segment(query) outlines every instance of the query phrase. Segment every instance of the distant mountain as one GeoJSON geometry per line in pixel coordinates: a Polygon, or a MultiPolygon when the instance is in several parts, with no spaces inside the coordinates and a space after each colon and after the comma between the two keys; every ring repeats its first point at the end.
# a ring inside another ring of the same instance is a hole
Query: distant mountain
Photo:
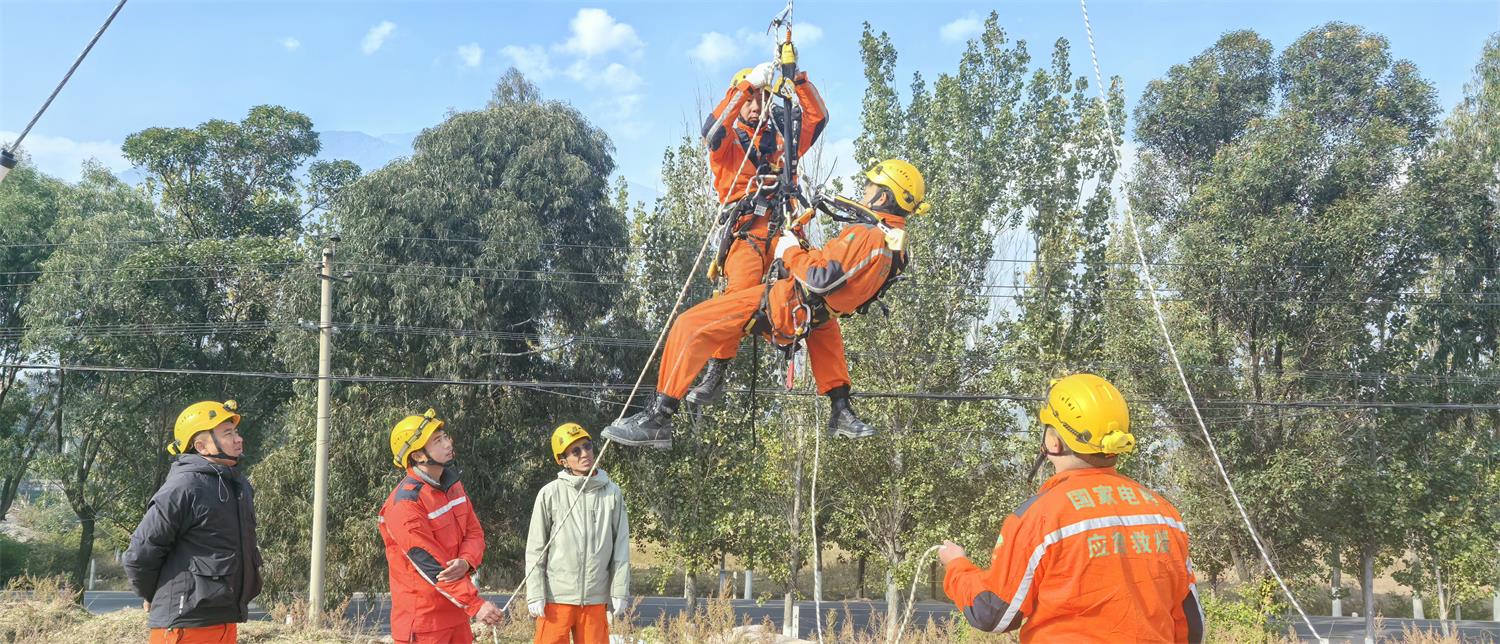
{"type": "Polygon", "coordinates": [[[322,149],[316,160],[328,160],[347,159],[359,165],[363,173],[369,173],[384,166],[396,158],[410,155],[412,142],[418,132],[376,135],[353,131],[326,131],[319,133],[322,149]]]}

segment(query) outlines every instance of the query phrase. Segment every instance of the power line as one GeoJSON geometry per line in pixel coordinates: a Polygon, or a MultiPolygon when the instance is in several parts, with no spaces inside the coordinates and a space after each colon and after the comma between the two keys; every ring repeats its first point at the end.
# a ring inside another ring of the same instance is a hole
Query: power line
{"type": "MultiPolygon", "coordinates": [[[[179,335],[186,336],[293,331],[310,331],[304,324],[264,320],[229,320],[197,322],[159,322],[62,326],[51,328],[41,327],[43,333],[97,337],[125,337],[179,335]]],[[[573,345],[643,348],[652,344],[648,338],[640,337],[524,332],[363,323],[335,323],[335,331],[430,337],[446,337],[523,342],[551,342],[573,345]]],[[[1460,373],[1340,371],[1284,369],[1258,369],[1258,374],[1270,378],[1293,378],[1342,382],[1389,381],[1434,384],[1500,384],[1500,376],[1460,373]]],[[[934,352],[918,353],[873,348],[848,351],[848,357],[855,363],[868,359],[885,359],[930,360],[945,355],[934,352]]],[[[1148,362],[1091,362],[1069,365],[1089,370],[1108,369],[1130,371],[1161,368],[1161,364],[1148,362]]],[[[1250,376],[1251,370],[1245,367],[1209,365],[1183,365],[1188,371],[1250,376]]],[[[0,329],[0,339],[18,339],[28,333],[28,328],[0,329]]],[[[1056,366],[1055,362],[1019,359],[1007,361],[1008,365],[1056,366]]]]}
{"type": "MultiPolygon", "coordinates": [[[[499,239],[477,239],[404,236],[373,236],[345,235],[343,241],[364,240],[433,242],[547,249],[591,249],[615,251],[646,251],[659,254],[670,253],[691,254],[695,249],[685,246],[640,246],[628,244],[596,244],[529,242],[499,239]]],[[[232,242],[235,238],[163,238],[159,239],[131,239],[79,242],[36,242],[0,244],[0,249],[15,248],[170,244],[188,244],[204,242],[232,242]]],[[[1083,260],[1064,260],[923,255],[918,252],[914,257],[918,265],[938,262],[1008,264],[1068,267],[1086,267],[1090,263],[1083,260]]],[[[1285,268],[1342,271],[1342,267],[1316,264],[1155,261],[1148,262],[1148,266],[1183,268],[1215,268],[1245,270],[1285,268]]],[[[1139,266],[1139,262],[1110,260],[1096,263],[1100,266],[1130,268],[1139,266]]],[[[1500,267],[1482,266],[1469,269],[1477,272],[1492,273],[1500,272],[1500,267]]]]}
{"type": "MultiPolygon", "coordinates": [[[[448,378],[349,374],[328,376],[328,380],[339,382],[504,387],[539,390],[629,391],[632,386],[622,383],[448,378]]],[[[1235,407],[1325,409],[1381,409],[1435,411],[1479,411],[1500,410],[1500,403],[1451,403],[1399,401],[1313,400],[1289,401],[1223,400],[1204,399],[1199,404],[1235,407]]],[[[300,380],[320,380],[316,374],[293,372],[266,372],[155,367],[128,367],[31,363],[0,363],[0,368],[111,373],[144,373],[300,380]]],[[[921,400],[948,402],[1040,402],[1043,398],[1039,395],[1000,393],[963,393],[858,391],[853,394],[859,398],[921,400]]],[[[789,391],[759,389],[756,394],[783,397],[819,397],[815,393],[797,390],[789,391]]],[[[1182,404],[1179,400],[1137,399],[1139,403],[1165,405],[1182,404]]],[[[725,389],[734,393],[749,394],[749,389],[725,389]]]]}

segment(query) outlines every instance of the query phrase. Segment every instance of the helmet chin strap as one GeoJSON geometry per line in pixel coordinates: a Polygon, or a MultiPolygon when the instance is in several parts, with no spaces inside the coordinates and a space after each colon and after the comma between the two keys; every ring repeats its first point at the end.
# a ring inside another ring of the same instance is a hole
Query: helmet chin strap
{"type": "Polygon", "coordinates": [[[451,459],[447,461],[438,461],[432,458],[430,454],[423,449],[417,451],[427,457],[427,460],[415,463],[417,465],[421,465],[430,464],[445,468],[450,468],[454,466],[456,462],[456,459],[451,459]]]}
{"type": "Polygon", "coordinates": [[[1065,446],[1060,448],[1056,453],[1048,450],[1045,439],[1046,434],[1044,429],[1042,445],[1034,461],[1027,479],[1028,484],[1032,484],[1037,476],[1043,464],[1048,456],[1058,457],[1067,455],[1068,451],[1065,446]]]}
{"type": "Polygon", "coordinates": [[[241,457],[228,455],[218,440],[217,436],[210,430],[208,433],[213,444],[218,453],[214,454],[206,454],[198,452],[199,455],[207,458],[213,458],[229,461],[236,466],[241,457]]]}

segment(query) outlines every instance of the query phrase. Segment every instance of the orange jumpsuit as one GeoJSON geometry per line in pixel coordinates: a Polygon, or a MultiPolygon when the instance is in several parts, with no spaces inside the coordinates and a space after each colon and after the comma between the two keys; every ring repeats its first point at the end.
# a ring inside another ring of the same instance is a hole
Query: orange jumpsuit
{"type": "MultiPolygon", "coordinates": [[[[782,347],[795,341],[804,330],[813,374],[820,394],[850,384],[841,331],[837,317],[853,313],[878,294],[900,258],[888,246],[885,233],[879,225],[855,224],[846,227],[821,249],[790,248],[783,256],[783,263],[793,277],[775,282],[767,298],[770,327],[767,337],[782,347]],[[814,320],[810,305],[816,301],[807,291],[830,286],[820,297],[829,319],[814,320]],[[844,272],[840,282],[824,285],[814,273],[836,265],[844,272]]],[[[688,309],[673,325],[669,333],[658,378],[657,392],[680,400],[714,352],[726,345],[737,345],[765,295],[764,288],[749,288],[725,293],[688,309]]],[[[891,228],[904,229],[903,218],[888,216],[885,223],[891,228]]]]}
{"type": "MultiPolygon", "coordinates": [[[[738,118],[740,106],[758,89],[746,80],[729,89],[703,125],[702,134],[710,153],[710,163],[716,191],[721,205],[739,201],[746,196],[750,181],[757,174],[769,173],[780,168],[785,142],[773,125],[780,126],[780,109],[762,109],[762,120],[777,119],[758,128],[738,118]]],[[[735,237],[722,266],[727,282],[724,292],[729,293],[761,284],[762,278],[770,264],[770,246],[775,240],[768,240],[768,220],[749,211],[732,224],[738,229],[743,226],[748,239],[735,237]]],[[[808,151],[827,125],[827,109],[818,91],[804,72],[797,75],[794,85],[802,113],[801,126],[797,134],[797,154],[799,158],[808,151]]],[[[737,340],[715,350],[714,357],[728,360],[736,355],[738,344],[737,340]]]]}
{"type": "Polygon", "coordinates": [[[1044,482],[1038,493],[1005,518],[989,570],[980,569],[966,558],[955,559],[946,566],[944,589],[973,627],[1000,633],[1020,627],[1021,642],[1201,642],[1204,623],[1188,552],[1188,537],[1179,512],[1165,499],[1133,480],[1108,467],[1065,471],[1044,482]]]}

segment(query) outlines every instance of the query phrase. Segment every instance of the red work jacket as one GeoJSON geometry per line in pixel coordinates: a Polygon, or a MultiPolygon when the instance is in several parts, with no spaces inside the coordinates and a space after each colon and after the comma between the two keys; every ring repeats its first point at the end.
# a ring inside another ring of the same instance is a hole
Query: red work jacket
{"type": "Polygon", "coordinates": [[[1199,642],[1203,634],[1203,621],[1188,553],[1188,538],[1180,514],[1165,498],[1111,468],[1091,468],[1061,472],[1044,483],[1039,492],[1004,520],[989,569],[981,569],[964,557],[947,565],[943,588],[971,625],[984,631],[1003,632],[1019,627],[1022,642],[1199,642]]]}
{"type": "Polygon", "coordinates": [[[464,559],[473,570],[481,565],[485,547],[483,531],[456,472],[446,467],[437,486],[427,483],[413,467],[384,503],[379,515],[380,531],[385,546],[392,602],[391,625],[395,641],[407,641],[412,634],[451,629],[467,622],[484,604],[469,576],[441,583],[436,577],[453,559],[464,559]]]}

